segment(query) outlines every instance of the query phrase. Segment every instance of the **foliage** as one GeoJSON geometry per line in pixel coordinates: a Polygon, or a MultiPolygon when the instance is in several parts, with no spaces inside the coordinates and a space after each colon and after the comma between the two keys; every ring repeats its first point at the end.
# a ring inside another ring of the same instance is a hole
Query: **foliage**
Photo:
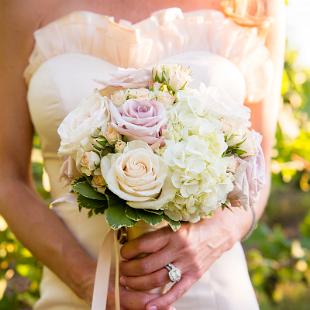
{"type": "MultiPolygon", "coordinates": [[[[310,72],[295,66],[296,54],[291,52],[287,56],[283,81],[283,95],[284,101],[280,116],[277,133],[272,166],[273,172],[272,182],[273,186],[266,213],[258,228],[245,244],[250,273],[261,305],[262,310],[274,310],[308,309],[310,301],[310,215],[309,207],[310,203],[309,189],[310,153],[310,133],[309,129],[310,97],[310,72]]],[[[0,299],[0,309],[7,310],[13,310],[30,309],[34,302],[38,297],[38,287],[41,274],[41,266],[31,255],[14,237],[8,228],[4,220],[0,216],[0,299]]],[[[35,136],[33,155],[33,173],[37,189],[45,200],[49,201],[49,185],[43,168],[39,150],[39,141],[35,136]]],[[[137,219],[138,214],[127,214],[133,220],[137,219]]],[[[83,203],[87,206],[87,196],[82,196],[83,203]]],[[[94,199],[91,204],[94,208],[94,199]]]]}
{"type": "Polygon", "coordinates": [[[181,225],[180,221],[175,221],[164,215],[162,210],[135,209],[130,207],[125,201],[113,193],[107,188],[104,193],[100,193],[91,186],[88,178],[83,177],[73,183],[72,189],[77,195],[77,200],[80,211],[83,208],[88,209],[88,215],[91,216],[94,214],[104,214],[109,227],[115,230],[127,227],[133,227],[138,221],[142,221],[150,225],[157,225],[166,220],[170,227],[175,231],[179,229],[181,225]]]}

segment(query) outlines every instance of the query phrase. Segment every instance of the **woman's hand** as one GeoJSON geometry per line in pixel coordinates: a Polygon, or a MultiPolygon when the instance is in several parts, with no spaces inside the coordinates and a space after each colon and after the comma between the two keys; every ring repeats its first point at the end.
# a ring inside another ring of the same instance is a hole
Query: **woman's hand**
{"type": "Polygon", "coordinates": [[[121,262],[120,269],[122,275],[120,281],[122,285],[136,291],[144,291],[163,286],[169,282],[168,271],[164,268],[167,264],[172,263],[182,271],[182,279],[171,288],[166,294],[154,299],[147,304],[147,309],[152,310],[156,309],[161,310],[167,309],[167,305],[171,305],[181,297],[208,269],[221,254],[231,248],[237,240],[240,240],[250,226],[251,220],[251,215],[242,209],[232,211],[226,210],[225,211],[219,210],[212,218],[204,220],[195,224],[184,224],[179,231],[173,232],[168,227],[146,234],[141,237],[131,241],[124,245],[121,250],[121,255],[126,261],[121,262]],[[147,255],[142,258],[138,256],[142,254],[147,255]]]}
{"type": "MultiPolygon", "coordinates": [[[[121,310],[144,310],[147,304],[151,301],[159,297],[159,294],[154,294],[147,292],[129,290],[121,285],[120,288],[119,294],[121,310]]],[[[108,294],[107,299],[107,310],[114,310],[116,309],[115,305],[114,284],[111,283],[108,294]]],[[[172,310],[171,307],[166,307],[165,310],[172,310]]]]}

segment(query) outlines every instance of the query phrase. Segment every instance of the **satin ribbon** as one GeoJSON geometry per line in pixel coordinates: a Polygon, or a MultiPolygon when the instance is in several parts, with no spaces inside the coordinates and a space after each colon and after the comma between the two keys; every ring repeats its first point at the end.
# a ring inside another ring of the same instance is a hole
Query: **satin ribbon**
{"type": "Polygon", "coordinates": [[[103,242],[99,251],[96,271],[95,280],[91,310],[106,310],[107,298],[108,294],[109,282],[110,270],[112,262],[112,252],[111,250],[114,246],[115,264],[115,288],[114,292],[115,296],[115,310],[120,310],[120,297],[119,274],[119,267],[120,257],[119,248],[116,231],[110,230],[103,242]],[[108,279],[108,281],[105,280],[108,279]]]}

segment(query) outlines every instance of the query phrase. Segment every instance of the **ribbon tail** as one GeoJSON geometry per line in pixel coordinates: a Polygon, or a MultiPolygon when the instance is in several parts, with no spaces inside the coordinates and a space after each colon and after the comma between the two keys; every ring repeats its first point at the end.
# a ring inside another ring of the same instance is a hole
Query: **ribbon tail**
{"type": "Polygon", "coordinates": [[[96,272],[92,303],[91,310],[106,310],[107,297],[108,295],[109,279],[111,264],[112,256],[112,252],[111,250],[113,246],[113,231],[110,231],[103,242],[99,252],[96,272]]]}
{"type": "Polygon", "coordinates": [[[120,310],[120,292],[119,275],[119,269],[120,257],[119,246],[117,238],[117,233],[118,232],[114,231],[114,242],[115,260],[115,310],[120,310]]]}
{"type": "Polygon", "coordinates": [[[70,203],[75,204],[76,202],[76,196],[70,193],[69,193],[56,199],[50,203],[50,208],[53,208],[57,207],[58,204],[66,203],[70,203]]]}

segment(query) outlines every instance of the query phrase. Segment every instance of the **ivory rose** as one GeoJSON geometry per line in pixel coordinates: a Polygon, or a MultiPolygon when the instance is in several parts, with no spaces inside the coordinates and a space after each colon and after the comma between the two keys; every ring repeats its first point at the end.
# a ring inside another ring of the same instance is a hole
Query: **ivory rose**
{"type": "Polygon", "coordinates": [[[77,158],[77,167],[80,172],[88,176],[92,175],[92,173],[96,170],[100,163],[100,158],[98,154],[92,151],[88,152],[85,152],[81,154],[78,153],[77,158]]]}
{"type": "Polygon", "coordinates": [[[104,178],[100,175],[94,175],[91,182],[92,185],[98,192],[103,193],[104,193],[106,188],[106,184],[104,178]]]}
{"type": "Polygon", "coordinates": [[[67,116],[63,121],[58,129],[58,133],[61,139],[61,144],[58,152],[61,155],[73,155],[81,148],[81,140],[85,145],[92,134],[100,127],[104,132],[108,122],[109,114],[106,98],[103,97],[97,92],[84,101],[80,106],[70,113],[67,116]]]}
{"type": "Polygon", "coordinates": [[[101,171],[109,189],[119,197],[127,201],[131,207],[136,208],[159,209],[173,197],[174,193],[171,189],[166,181],[167,177],[167,168],[164,162],[158,155],[154,154],[152,149],[145,142],[139,141],[131,141],[127,146],[122,154],[110,154],[102,158],[101,163],[101,171]]]}
{"type": "Polygon", "coordinates": [[[163,144],[162,131],[166,124],[167,120],[164,106],[159,102],[154,100],[136,99],[129,99],[120,107],[116,107],[111,101],[109,105],[111,114],[111,124],[116,128],[119,133],[127,137],[129,141],[136,140],[142,140],[150,145],[157,144],[163,144]]]}
{"type": "Polygon", "coordinates": [[[115,152],[118,153],[122,153],[126,146],[126,142],[122,141],[123,140],[119,140],[115,143],[114,148],[115,146],[115,152]]]}
{"type": "Polygon", "coordinates": [[[104,131],[104,136],[107,140],[110,145],[116,144],[115,143],[119,140],[121,140],[121,136],[115,128],[114,128],[110,125],[108,125],[105,132],[104,131]]]}

